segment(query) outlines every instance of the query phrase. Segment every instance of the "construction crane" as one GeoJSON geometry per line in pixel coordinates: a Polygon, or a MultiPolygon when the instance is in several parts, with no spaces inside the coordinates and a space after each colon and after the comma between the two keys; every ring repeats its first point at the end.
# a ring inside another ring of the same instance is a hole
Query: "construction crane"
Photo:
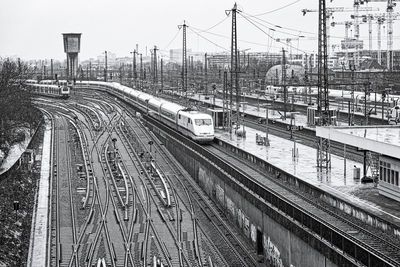
{"type": "Polygon", "coordinates": [[[372,51],[372,21],[375,20],[378,26],[377,29],[377,45],[378,63],[381,64],[381,26],[385,20],[385,14],[380,13],[378,14],[370,14],[358,16],[354,15],[350,15],[352,19],[361,18],[363,23],[364,22],[368,22],[369,44],[368,49],[369,47],[369,51],[372,51]]]}
{"type": "Polygon", "coordinates": [[[393,10],[396,5],[395,1],[400,1],[400,0],[354,0],[355,5],[357,1],[358,4],[366,4],[370,2],[387,2],[386,16],[387,26],[387,68],[391,71],[393,68],[393,10]]]}
{"type": "MultiPolygon", "coordinates": [[[[333,27],[335,27],[335,25],[344,25],[345,27],[345,37],[344,42],[345,58],[346,66],[349,66],[349,61],[348,52],[349,46],[348,48],[349,36],[349,30],[353,23],[352,21],[345,21],[343,22],[332,22],[331,25],[333,27]]],[[[342,48],[343,50],[343,47],[342,48]]]]}
{"type": "MultiPolygon", "coordinates": [[[[350,8],[340,7],[328,7],[330,8],[326,8],[326,17],[327,21],[326,22],[326,27],[327,41],[326,39],[327,45],[327,49],[328,57],[330,53],[329,49],[330,39],[330,26],[331,22],[330,21],[332,17],[333,19],[333,14],[336,12],[354,12],[354,9],[350,8]]],[[[358,11],[373,11],[378,10],[380,9],[368,7],[360,7],[359,6],[358,11]]],[[[307,14],[309,12],[318,12],[318,10],[310,9],[302,9],[303,16],[307,14]]]]}
{"type": "MultiPolygon", "coordinates": [[[[358,20],[358,25],[362,23],[368,23],[369,42],[369,47],[368,45],[369,50],[372,50],[372,22],[376,16],[375,14],[369,14],[365,15],[358,16],[354,15],[351,15],[351,19],[355,20],[359,18],[363,19],[361,20],[362,22],[360,23],[358,20]]],[[[359,27],[358,26],[358,31],[359,31],[359,27]]],[[[358,33],[359,36],[359,32],[358,33]]]]}
{"type": "Polygon", "coordinates": [[[384,22],[385,22],[385,17],[383,16],[381,16],[376,18],[377,24],[377,56],[378,62],[381,66],[382,63],[381,48],[381,27],[384,22]]]}
{"type": "MultiPolygon", "coordinates": [[[[359,6],[364,3],[364,0],[354,0],[354,16],[353,14],[354,22],[354,36],[356,40],[357,44],[359,41],[360,33],[360,23],[359,19],[360,17],[359,12],[364,10],[363,9],[363,8],[359,6]]],[[[354,67],[357,67],[358,69],[360,62],[360,55],[359,50],[357,45],[356,46],[354,67]]],[[[380,10],[376,8],[375,8],[373,11],[380,10]]]]}
{"type": "MultiPolygon", "coordinates": [[[[381,39],[382,41],[381,34],[381,27],[386,20],[387,22],[387,14],[383,13],[374,13],[376,14],[372,14],[362,15],[358,17],[361,18],[363,22],[368,22],[369,30],[369,49],[371,52],[372,48],[372,24],[373,20],[375,20],[377,24],[377,45],[378,63],[381,64],[381,39]]],[[[400,14],[399,12],[391,13],[391,19],[392,21],[400,19],[400,14]]],[[[388,44],[389,46],[389,38],[390,38],[389,34],[388,35],[388,44]]],[[[353,20],[355,17],[353,14],[351,17],[353,20]]],[[[391,32],[388,30],[388,33],[391,32]]],[[[388,46],[388,51],[389,51],[389,47],[388,46]]],[[[388,24],[388,28],[389,29],[389,25],[388,24]]]]}

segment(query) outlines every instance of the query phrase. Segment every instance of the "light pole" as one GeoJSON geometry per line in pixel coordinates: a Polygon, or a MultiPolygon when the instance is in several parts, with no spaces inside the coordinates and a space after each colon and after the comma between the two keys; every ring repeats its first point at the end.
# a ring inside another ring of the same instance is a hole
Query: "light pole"
{"type": "Polygon", "coordinates": [[[142,57],[142,53],[139,54],[140,58],[140,79],[139,83],[140,85],[140,89],[143,89],[143,68],[142,57]]]}
{"type": "Polygon", "coordinates": [[[291,115],[291,125],[290,123],[291,138],[289,139],[292,139],[294,143],[293,143],[294,145],[292,153],[292,157],[295,158],[299,155],[298,154],[296,147],[296,140],[297,139],[293,138],[293,131],[294,129],[292,128],[296,127],[295,122],[295,115],[301,113],[299,112],[292,112],[291,115]],[[292,119],[293,121],[293,126],[292,123],[292,119]]]}
{"type": "Polygon", "coordinates": [[[265,108],[266,112],[266,118],[265,129],[266,135],[265,146],[270,146],[269,137],[269,131],[268,124],[269,114],[268,114],[269,112],[268,107],[269,107],[272,105],[267,103],[268,104],[264,104],[263,107],[265,108]]]}
{"type": "Polygon", "coordinates": [[[135,50],[132,52],[129,53],[133,55],[133,59],[132,72],[133,72],[132,75],[135,86],[136,86],[136,77],[137,79],[136,75],[137,77],[136,72],[136,57],[137,51],[135,50]]]}
{"type": "Polygon", "coordinates": [[[290,119],[291,117],[290,126],[290,138],[292,141],[293,137],[293,129],[295,126],[295,115],[301,113],[299,112],[291,112],[291,114],[290,119]]]}
{"type": "MultiPolygon", "coordinates": [[[[246,135],[244,120],[245,116],[245,105],[248,103],[246,102],[239,102],[240,105],[242,105],[242,119],[243,131],[242,136],[245,137],[246,135]]],[[[238,120],[238,124],[239,126],[239,122],[238,120]]],[[[239,129],[238,126],[237,128],[239,129]]]]}
{"type": "Polygon", "coordinates": [[[368,125],[368,120],[367,103],[367,96],[371,95],[370,94],[369,90],[370,86],[370,82],[369,81],[364,83],[364,113],[365,121],[365,125],[368,125]]]}
{"type": "Polygon", "coordinates": [[[104,81],[107,82],[107,51],[105,51],[105,70],[104,81]]]}

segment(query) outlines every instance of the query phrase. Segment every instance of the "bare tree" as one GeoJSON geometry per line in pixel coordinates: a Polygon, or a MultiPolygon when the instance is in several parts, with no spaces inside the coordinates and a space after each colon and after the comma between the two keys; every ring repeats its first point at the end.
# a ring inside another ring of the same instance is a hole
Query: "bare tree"
{"type": "Polygon", "coordinates": [[[30,127],[28,128],[33,129],[38,125],[41,116],[39,110],[34,107],[31,100],[31,96],[28,91],[24,90],[24,84],[26,80],[32,76],[32,70],[27,64],[18,60],[12,60],[8,58],[4,59],[0,59],[0,147],[7,156],[9,145],[16,141],[15,130],[22,126],[30,127]]]}

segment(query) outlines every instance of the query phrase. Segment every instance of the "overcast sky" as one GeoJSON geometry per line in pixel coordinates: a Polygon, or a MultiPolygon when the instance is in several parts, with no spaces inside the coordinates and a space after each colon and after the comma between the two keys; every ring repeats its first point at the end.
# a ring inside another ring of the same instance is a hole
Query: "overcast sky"
{"type": "MultiPolygon", "coordinates": [[[[226,17],[225,10],[233,7],[235,1],[221,0],[97,0],[2,0],[0,4],[0,57],[9,56],[18,56],[24,59],[64,59],[62,33],[82,33],[80,60],[98,56],[105,50],[116,53],[118,57],[128,56],[138,43],[141,54],[157,45],[162,53],[167,54],[167,49],[182,48],[182,32],[177,26],[185,20],[189,27],[187,31],[187,47],[195,51],[213,52],[230,51],[231,17],[226,17]]],[[[302,8],[318,9],[318,0],[242,0],[236,2],[243,15],[237,15],[239,48],[251,52],[271,52],[281,50],[285,45],[272,40],[269,36],[283,39],[290,38],[293,52],[297,49],[306,52],[317,51],[317,33],[318,13],[310,13],[303,17],[301,12],[302,8]]],[[[344,26],[336,26],[331,33],[333,37],[331,43],[339,43],[340,37],[344,35],[344,26]]],[[[327,1],[329,6],[340,6],[352,8],[352,0],[333,0],[333,2],[327,1]]],[[[351,13],[335,13],[334,20],[338,22],[348,20],[351,13]]],[[[365,41],[364,46],[368,46],[367,24],[361,26],[361,36],[365,41]]],[[[394,47],[398,49],[398,26],[396,21],[394,28],[394,47]]],[[[368,6],[380,8],[380,12],[385,12],[385,3],[379,3],[368,6]]],[[[376,49],[376,25],[374,24],[374,45],[376,49]]],[[[382,48],[386,48],[385,40],[382,48]]],[[[383,37],[387,31],[383,31],[383,37]]]]}

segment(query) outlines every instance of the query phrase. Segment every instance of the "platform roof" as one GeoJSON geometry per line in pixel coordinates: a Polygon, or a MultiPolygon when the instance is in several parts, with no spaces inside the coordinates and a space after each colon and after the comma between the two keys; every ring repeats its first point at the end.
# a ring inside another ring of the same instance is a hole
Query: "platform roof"
{"type": "Polygon", "coordinates": [[[400,158],[400,126],[388,126],[355,126],[325,127],[316,127],[316,136],[325,138],[345,144],[354,146],[388,156],[396,158],[400,158]]]}

